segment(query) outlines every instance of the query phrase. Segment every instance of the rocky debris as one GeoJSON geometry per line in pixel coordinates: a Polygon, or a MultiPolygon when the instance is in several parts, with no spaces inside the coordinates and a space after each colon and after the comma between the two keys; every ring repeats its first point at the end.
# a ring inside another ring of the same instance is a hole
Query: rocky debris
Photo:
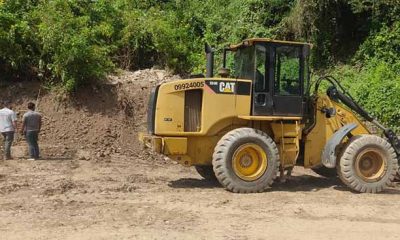
{"type": "Polygon", "coordinates": [[[170,80],[181,79],[180,75],[174,75],[166,71],[152,68],[153,69],[148,69],[140,70],[133,72],[121,70],[118,74],[109,76],[108,79],[110,84],[116,85],[125,83],[130,84],[137,82],[141,82],[140,86],[144,88],[148,88],[150,86],[145,82],[153,84],[157,84],[170,81],[170,80]]]}
{"type": "Polygon", "coordinates": [[[49,196],[55,195],[58,194],[63,194],[73,189],[79,187],[70,179],[62,178],[64,179],[61,179],[57,180],[53,187],[45,189],[42,193],[42,195],[49,196]]]}
{"type": "Polygon", "coordinates": [[[12,183],[8,185],[6,184],[1,186],[0,189],[0,194],[8,194],[12,192],[18,191],[19,189],[28,187],[29,185],[29,183],[25,181],[26,182],[20,183],[12,183]]]}
{"type": "Polygon", "coordinates": [[[131,183],[124,183],[119,187],[115,188],[114,191],[119,192],[133,192],[139,188],[139,187],[131,183]]]}

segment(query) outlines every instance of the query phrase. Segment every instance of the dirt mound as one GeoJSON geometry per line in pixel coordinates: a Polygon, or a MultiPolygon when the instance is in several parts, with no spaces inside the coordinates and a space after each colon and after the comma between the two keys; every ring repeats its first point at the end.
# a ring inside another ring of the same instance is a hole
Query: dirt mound
{"type": "MultiPolygon", "coordinates": [[[[1,90],[6,92],[0,99],[7,98],[13,100],[13,107],[21,120],[27,102],[37,100],[38,109],[43,115],[43,128],[40,138],[40,144],[42,148],[42,154],[44,158],[71,158],[77,156],[81,160],[90,160],[94,157],[98,159],[107,158],[114,154],[128,154],[136,156],[141,154],[141,147],[137,139],[137,133],[146,130],[146,116],[148,96],[152,88],[160,83],[180,78],[162,70],[148,69],[134,72],[122,71],[99,84],[83,88],[71,96],[47,90],[37,82],[26,82],[10,86],[1,90]]],[[[20,135],[16,142],[16,148],[26,145],[20,135]]],[[[18,148],[16,157],[23,157],[26,153],[26,149],[21,152],[18,148]]]]}

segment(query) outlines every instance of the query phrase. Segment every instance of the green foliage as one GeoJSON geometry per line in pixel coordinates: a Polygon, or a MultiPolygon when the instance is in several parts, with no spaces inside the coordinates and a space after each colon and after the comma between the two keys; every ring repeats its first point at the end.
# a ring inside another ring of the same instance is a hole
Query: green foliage
{"type": "MultiPolygon", "coordinates": [[[[41,66],[41,71],[50,71],[55,78],[60,78],[63,84],[68,91],[73,91],[74,88],[89,81],[103,78],[113,67],[113,64],[108,56],[111,48],[106,44],[107,40],[111,38],[113,34],[112,26],[104,19],[104,15],[97,14],[101,9],[98,5],[94,6],[85,6],[87,3],[80,1],[68,1],[58,0],[52,1],[38,9],[39,12],[50,12],[53,14],[41,15],[40,18],[41,22],[38,27],[38,34],[42,41],[42,57],[43,63],[41,66]]],[[[103,3],[99,0],[98,4],[103,3]]]]}
{"type": "Polygon", "coordinates": [[[371,16],[371,22],[373,22],[373,28],[378,28],[382,25],[389,24],[399,19],[400,7],[400,1],[398,0],[347,0],[348,3],[352,8],[355,13],[365,13],[371,16]]]}
{"type": "Polygon", "coordinates": [[[350,90],[358,101],[374,116],[388,126],[400,131],[400,94],[400,58],[399,54],[400,50],[400,21],[396,20],[391,25],[387,22],[382,24],[378,31],[373,30],[371,34],[361,45],[353,60],[354,66],[339,67],[334,70],[337,75],[350,90]]]}
{"type": "Polygon", "coordinates": [[[400,72],[399,70],[400,62],[394,65],[392,65],[380,60],[374,59],[364,67],[357,70],[356,68],[349,66],[342,66],[335,69],[334,74],[342,83],[352,94],[358,103],[366,109],[369,113],[375,117],[385,125],[390,127],[400,132],[400,108],[397,106],[400,106],[400,72]]]}
{"type": "MultiPolygon", "coordinates": [[[[216,48],[218,54],[227,45],[252,37],[263,37],[289,40],[306,41],[313,43],[311,65],[317,72],[332,69],[363,105],[379,119],[396,128],[400,127],[399,110],[395,107],[400,104],[399,99],[395,92],[399,92],[400,46],[400,0],[230,0],[112,0],[0,0],[0,81],[38,78],[47,83],[58,83],[70,92],[84,85],[100,80],[117,68],[136,69],[151,67],[155,65],[168,68],[176,73],[205,72],[203,47],[207,42],[216,48]]],[[[217,66],[221,63],[217,57],[217,66]]]]}
{"type": "Polygon", "coordinates": [[[362,61],[368,61],[374,58],[379,59],[388,63],[394,63],[400,60],[400,21],[396,21],[391,27],[383,26],[378,33],[373,34],[369,37],[366,40],[360,47],[360,49],[355,58],[362,61]]]}
{"type": "Polygon", "coordinates": [[[204,72],[204,43],[208,42],[219,49],[229,44],[238,42],[248,37],[274,37],[280,22],[289,12],[295,0],[280,0],[268,1],[254,0],[232,1],[214,0],[198,1],[192,0],[188,1],[174,0],[169,1],[141,0],[130,1],[126,0],[107,1],[75,0],[64,1],[60,0],[24,0],[18,1],[6,0],[0,7],[0,68],[14,78],[24,72],[27,78],[41,77],[45,80],[59,81],[70,91],[83,84],[102,78],[116,67],[134,69],[156,65],[167,67],[176,73],[204,72]]]}
{"type": "Polygon", "coordinates": [[[0,7],[0,70],[2,73],[1,79],[23,79],[29,77],[34,70],[33,67],[38,61],[38,55],[39,53],[37,40],[35,35],[31,17],[29,14],[24,15],[23,11],[29,11],[33,6],[32,1],[24,0],[26,1],[5,1],[0,7]]]}
{"type": "MultiPolygon", "coordinates": [[[[370,112],[382,122],[394,128],[398,131],[400,130],[399,121],[400,123],[400,94],[399,96],[400,88],[400,76],[398,72],[396,73],[388,63],[384,62],[377,62],[376,64],[367,68],[364,73],[364,83],[359,83],[358,89],[356,89],[356,93],[359,99],[370,112]]],[[[398,63],[396,67],[400,66],[398,63]]]]}

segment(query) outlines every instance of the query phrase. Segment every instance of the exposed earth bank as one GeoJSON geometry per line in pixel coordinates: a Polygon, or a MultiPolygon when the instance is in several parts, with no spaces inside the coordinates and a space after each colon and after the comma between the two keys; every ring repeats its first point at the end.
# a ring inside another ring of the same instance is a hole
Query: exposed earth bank
{"type": "Polygon", "coordinates": [[[143,151],[137,139],[137,132],[145,130],[147,99],[151,88],[161,82],[179,78],[161,70],[144,70],[136,72],[123,72],[94,87],[85,88],[70,98],[53,90],[49,90],[37,83],[22,83],[0,88],[0,99],[9,98],[14,102],[14,108],[22,117],[27,101],[38,100],[38,106],[44,117],[44,127],[40,139],[43,160],[33,162],[26,160],[26,144],[20,135],[13,147],[15,160],[0,161],[0,239],[319,239],[400,239],[400,186],[396,185],[382,194],[359,194],[351,192],[336,179],[326,179],[300,167],[294,169],[294,176],[285,183],[275,183],[269,192],[257,194],[233,194],[222,189],[218,183],[203,180],[193,169],[180,166],[163,157],[143,151]]]}

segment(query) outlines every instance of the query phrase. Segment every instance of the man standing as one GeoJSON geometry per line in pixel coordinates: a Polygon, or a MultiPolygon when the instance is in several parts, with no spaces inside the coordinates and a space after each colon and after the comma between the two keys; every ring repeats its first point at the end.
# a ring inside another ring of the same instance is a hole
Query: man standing
{"type": "Polygon", "coordinates": [[[4,138],[4,159],[7,160],[11,159],[11,146],[14,139],[14,133],[17,129],[17,125],[16,121],[17,121],[16,113],[10,109],[11,102],[9,101],[5,101],[2,103],[2,107],[3,107],[0,111],[0,131],[4,138]]]}
{"type": "Polygon", "coordinates": [[[42,122],[42,118],[40,114],[39,113],[35,111],[35,104],[29,101],[28,106],[28,110],[23,116],[23,124],[22,129],[23,133],[25,136],[28,143],[28,145],[30,157],[28,160],[35,160],[39,159],[40,154],[39,156],[38,136],[41,129],[42,122]]]}

